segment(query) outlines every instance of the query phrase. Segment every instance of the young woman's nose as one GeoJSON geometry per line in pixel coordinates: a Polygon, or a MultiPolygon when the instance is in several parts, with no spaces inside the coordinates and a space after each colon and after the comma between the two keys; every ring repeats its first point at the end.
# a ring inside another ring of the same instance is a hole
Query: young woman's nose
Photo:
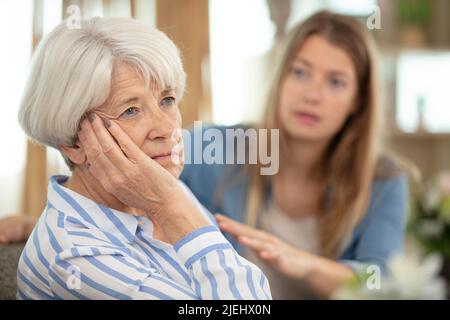
{"type": "Polygon", "coordinates": [[[319,104],[322,99],[323,95],[323,86],[324,88],[323,81],[318,77],[314,77],[309,82],[306,88],[305,89],[303,97],[305,102],[312,105],[316,105],[319,104]]]}

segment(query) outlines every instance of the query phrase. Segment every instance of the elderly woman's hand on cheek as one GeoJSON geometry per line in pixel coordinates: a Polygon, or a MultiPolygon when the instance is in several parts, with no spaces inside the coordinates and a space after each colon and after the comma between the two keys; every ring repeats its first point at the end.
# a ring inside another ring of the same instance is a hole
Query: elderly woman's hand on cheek
{"type": "Polygon", "coordinates": [[[159,164],[140,149],[117,123],[106,118],[102,118],[93,113],[89,113],[87,117],[89,121],[85,119],[82,121],[78,137],[86,155],[86,161],[90,174],[99,181],[105,190],[115,196],[126,205],[145,211],[148,217],[159,224],[165,231],[173,244],[191,231],[209,224],[182,188],[177,178],[159,164]]]}
{"type": "Polygon", "coordinates": [[[308,275],[313,269],[315,256],[307,252],[301,250],[281,240],[272,234],[254,228],[244,224],[240,223],[220,214],[216,214],[215,216],[221,230],[230,234],[241,244],[249,248],[263,261],[281,273],[289,277],[296,279],[302,278],[308,275]]]}

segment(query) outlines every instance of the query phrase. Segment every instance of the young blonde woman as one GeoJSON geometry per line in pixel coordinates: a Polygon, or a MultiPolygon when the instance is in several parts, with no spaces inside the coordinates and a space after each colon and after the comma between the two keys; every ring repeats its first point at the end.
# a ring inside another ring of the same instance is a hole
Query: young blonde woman
{"type": "MultiPolygon", "coordinates": [[[[264,121],[260,127],[280,129],[280,162],[278,174],[271,176],[260,176],[260,166],[207,164],[186,164],[181,177],[200,201],[212,212],[223,213],[216,217],[222,230],[230,235],[231,242],[240,249],[246,258],[258,264],[267,275],[274,299],[292,299],[328,297],[341,285],[359,274],[368,272],[368,265],[375,265],[384,271],[388,257],[402,250],[405,214],[408,194],[406,175],[381,150],[378,143],[380,139],[377,70],[373,44],[367,30],[352,18],[327,12],[319,12],[294,28],[282,43],[276,73],[268,96],[264,121]]],[[[26,237],[29,221],[23,222],[3,219],[4,234],[10,229],[9,239],[26,237]]],[[[213,126],[224,133],[229,128],[213,126]]]]}
{"type": "Polygon", "coordinates": [[[387,259],[394,253],[401,252],[404,233],[404,219],[407,202],[407,179],[395,162],[383,154],[378,143],[380,139],[377,70],[373,43],[366,29],[351,17],[320,11],[296,27],[290,32],[282,45],[280,57],[267,101],[265,117],[262,128],[278,128],[280,132],[280,162],[278,174],[271,176],[261,176],[258,164],[249,170],[248,166],[200,165],[187,166],[181,178],[211,211],[221,213],[217,219],[222,230],[232,235],[236,244],[241,246],[247,258],[259,264],[266,271],[274,299],[287,299],[328,297],[342,284],[358,274],[370,271],[368,265],[375,265],[384,271],[387,259]]]}

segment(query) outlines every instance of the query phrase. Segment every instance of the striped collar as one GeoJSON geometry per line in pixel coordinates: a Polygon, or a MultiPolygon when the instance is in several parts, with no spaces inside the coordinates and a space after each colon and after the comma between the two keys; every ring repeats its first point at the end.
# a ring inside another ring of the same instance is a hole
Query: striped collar
{"type": "Polygon", "coordinates": [[[51,177],[48,188],[48,206],[63,212],[66,216],[81,220],[84,225],[90,229],[96,229],[105,231],[123,239],[129,243],[133,243],[137,229],[138,224],[144,224],[148,226],[152,229],[152,225],[149,219],[142,217],[134,216],[128,213],[122,212],[102,205],[82,195],[61,185],[68,180],[69,176],[57,175],[51,177]]]}

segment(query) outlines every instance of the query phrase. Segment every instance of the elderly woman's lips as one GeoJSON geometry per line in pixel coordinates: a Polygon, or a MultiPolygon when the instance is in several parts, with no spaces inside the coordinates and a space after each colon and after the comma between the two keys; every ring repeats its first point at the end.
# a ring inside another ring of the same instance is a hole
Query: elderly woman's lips
{"type": "Polygon", "coordinates": [[[173,157],[178,157],[179,155],[178,153],[174,152],[168,152],[170,153],[159,154],[161,155],[152,156],[150,157],[154,160],[158,160],[171,159],[173,157]]]}

